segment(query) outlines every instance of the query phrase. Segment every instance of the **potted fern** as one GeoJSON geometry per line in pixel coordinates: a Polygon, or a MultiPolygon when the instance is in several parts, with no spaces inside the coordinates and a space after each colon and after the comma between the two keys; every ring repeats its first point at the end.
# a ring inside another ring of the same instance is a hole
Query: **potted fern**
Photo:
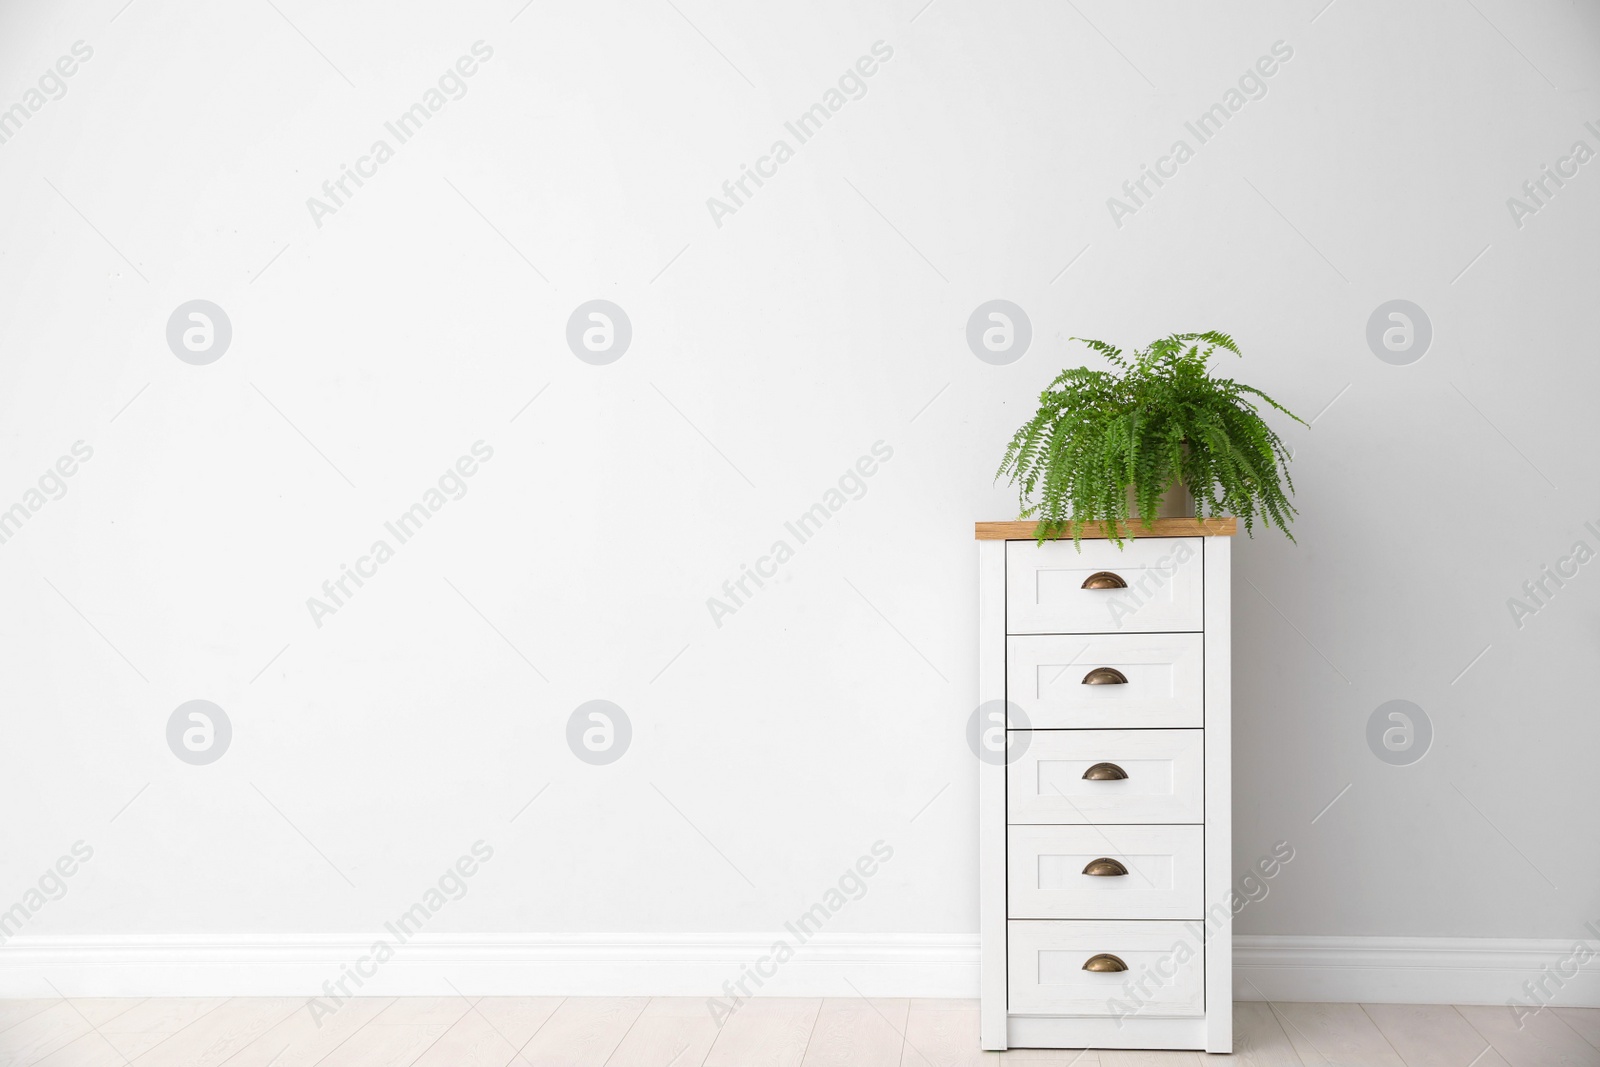
{"type": "Polygon", "coordinates": [[[1014,434],[995,478],[1007,476],[1019,491],[1022,518],[1036,518],[1039,541],[1069,533],[1078,544],[1086,522],[1103,523],[1119,546],[1135,533],[1131,519],[1141,518],[1144,525],[1176,504],[1188,514],[1187,492],[1199,517],[1233,515],[1252,533],[1258,519],[1290,536],[1292,482],[1286,469],[1291,455],[1279,436],[1261,417],[1256,399],[1300,423],[1299,418],[1257,388],[1209,374],[1208,363],[1218,349],[1241,355],[1232,338],[1218,331],[1169,335],[1129,354],[1103,341],[1077,338],[1117,368],[1111,371],[1077,367],[1062,372],[1040,396],[1040,409],[1014,434]]]}

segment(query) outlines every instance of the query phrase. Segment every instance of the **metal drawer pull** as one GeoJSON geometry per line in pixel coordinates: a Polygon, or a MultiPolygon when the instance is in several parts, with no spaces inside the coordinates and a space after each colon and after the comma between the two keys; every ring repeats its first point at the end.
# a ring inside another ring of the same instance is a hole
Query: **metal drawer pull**
{"type": "Polygon", "coordinates": [[[1127,588],[1127,583],[1122,577],[1115,573],[1107,571],[1099,571],[1089,576],[1082,584],[1081,589],[1110,589],[1127,588]]]}
{"type": "Polygon", "coordinates": [[[1107,953],[1101,953],[1090,957],[1083,965],[1082,970],[1097,972],[1120,972],[1128,970],[1126,963],[1117,956],[1107,953]]]}
{"type": "Polygon", "coordinates": [[[1099,781],[1128,779],[1128,773],[1116,764],[1108,762],[1102,762],[1089,767],[1082,776],[1083,780],[1099,781]]]}
{"type": "Polygon", "coordinates": [[[1082,679],[1082,684],[1092,685],[1128,684],[1128,678],[1117,669],[1108,667],[1099,667],[1088,672],[1082,679]]]}
{"type": "Polygon", "coordinates": [[[1125,876],[1129,873],[1127,868],[1117,860],[1110,858],[1100,858],[1090,862],[1083,870],[1081,874],[1095,876],[1125,876]]]}

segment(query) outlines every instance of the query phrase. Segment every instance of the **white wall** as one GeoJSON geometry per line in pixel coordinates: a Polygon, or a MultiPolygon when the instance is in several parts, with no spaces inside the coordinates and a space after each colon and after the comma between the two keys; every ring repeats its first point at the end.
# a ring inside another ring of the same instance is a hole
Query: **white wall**
{"type": "Polygon", "coordinates": [[[974,772],[962,732],[973,701],[973,519],[1012,517],[1015,498],[989,481],[1005,441],[1056,372],[1086,359],[1072,334],[1137,344],[1176,329],[1231,330],[1248,358],[1227,368],[1317,422],[1294,430],[1298,545],[1269,534],[1236,546],[1236,866],[1287,840],[1297,857],[1238,921],[1241,934],[1576,940],[1600,913],[1594,832],[1600,567],[1586,567],[1519,629],[1506,601],[1581,539],[1600,549],[1600,492],[1590,449],[1600,162],[1517,226],[1506,200],[1579,141],[1600,150],[1595,5],[1510,0],[1189,4],[703,4],[209,5],[110,0],[89,5],[11,4],[0,18],[0,106],[10,106],[80,39],[94,54],[0,149],[1,508],[81,439],[94,455],[0,550],[0,699],[5,707],[3,909],[79,839],[95,851],[11,946],[155,942],[360,940],[402,911],[480,838],[495,854],[427,927],[433,935],[631,934],[690,939],[779,929],[881,838],[895,853],[828,933],[959,945],[976,930],[974,772]],[[337,613],[315,625],[305,603],[481,439],[494,458],[337,613]],[[715,626],[705,603],[881,440],[894,455],[749,604],[715,626]],[[893,58],[736,213],[713,222],[710,198],[881,40],[893,58]],[[1135,214],[1114,223],[1106,204],[1281,40],[1293,58],[1135,214]],[[313,197],[481,39],[494,55],[337,213],[313,220],[313,197]],[[1423,707],[1436,735],[1421,763],[1390,767],[1367,748],[1368,716],[1396,697],[1423,707]],[[999,297],[1027,310],[1034,342],[1013,365],[980,363],[963,338],[973,308],[999,297]],[[563,341],[573,308],[600,297],[626,308],[634,339],[615,364],[582,363],[563,341]],[[1394,297],[1423,306],[1435,338],[1419,363],[1389,366],[1366,345],[1368,315],[1394,297]],[[568,714],[597,697],[627,710],[633,743],[614,765],[587,766],[565,744],[568,714]],[[235,734],[223,759],[190,767],[167,749],[167,717],[191,698],[225,708],[235,734]],[[222,359],[194,367],[167,348],[167,317],[194,298],[225,308],[234,336],[222,359]]]}

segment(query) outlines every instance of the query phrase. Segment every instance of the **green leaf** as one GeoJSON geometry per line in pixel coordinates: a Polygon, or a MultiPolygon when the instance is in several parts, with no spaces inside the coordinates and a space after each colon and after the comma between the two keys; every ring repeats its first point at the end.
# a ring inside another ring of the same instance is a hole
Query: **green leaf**
{"type": "Polygon", "coordinates": [[[1262,417],[1256,401],[1306,426],[1305,422],[1258,388],[1209,374],[1210,357],[1219,350],[1243,357],[1232,336],[1216,331],[1171,334],[1129,354],[1105,341],[1075,338],[1116,368],[1115,372],[1076,366],[1062,371],[1040,395],[1038,411],[1012,436],[996,474],[1018,488],[1021,517],[1035,519],[1038,540],[1070,534],[1078,545],[1086,523],[1102,522],[1120,547],[1122,524],[1134,535],[1127,499],[1131,487],[1141,516],[1154,514],[1161,496],[1175,479],[1192,492],[1198,516],[1234,515],[1252,536],[1257,519],[1292,538],[1289,527],[1296,512],[1290,500],[1294,487],[1288,472],[1289,449],[1262,417]]]}

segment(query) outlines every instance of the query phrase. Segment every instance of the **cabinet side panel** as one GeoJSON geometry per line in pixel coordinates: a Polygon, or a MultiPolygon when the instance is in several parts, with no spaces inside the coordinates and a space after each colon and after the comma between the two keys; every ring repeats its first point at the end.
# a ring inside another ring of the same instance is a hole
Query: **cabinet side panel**
{"type": "MultiPolygon", "coordinates": [[[[991,763],[978,759],[978,856],[981,955],[980,1045],[983,1049],[998,1050],[1007,1048],[1006,876],[1007,872],[1005,812],[1006,773],[1004,763],[991,763]]],[[[978,705],[1005,700],[1005,541],[982,541],[978,543],[978,705]]]]}
{"type": "Polygon", "coordinates": [[[1206,1051],[1214,1054],[1232,1052],[1233,997],[1232,982],[1232,909],[1227,903],[1232,881],[1231,778],[1231,537],[1205,537],[1204,560],[1206,878],[1206,902],[1209,916],[1220,916],[1215,923],[1207,923],[1210,931],[1206,954],[1206,1051]]]}

